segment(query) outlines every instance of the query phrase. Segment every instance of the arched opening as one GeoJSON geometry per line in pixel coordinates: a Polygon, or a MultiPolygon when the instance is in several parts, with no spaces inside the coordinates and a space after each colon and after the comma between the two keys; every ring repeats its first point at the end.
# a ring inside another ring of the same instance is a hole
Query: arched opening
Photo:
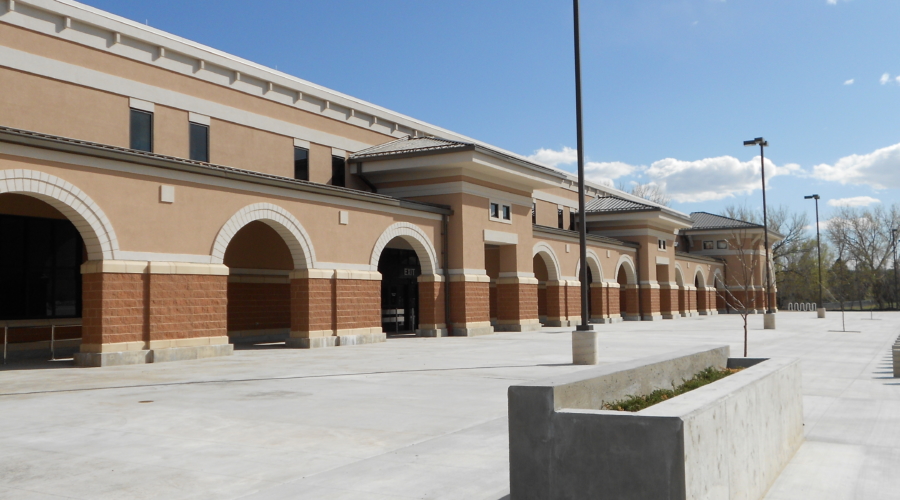
{"type": "Polygon", "coordinates": [[[624,266],[621,266],[617,275],[617,282],[619,285],[619,306],[620,314],[624,317],[629,313],[628,304],[628,295],[627,290],[628,278],[624,266]]]}
{"type": "Polygon", "coordinates": [[[489,300],[489,315],[492,326],[497,327],[498,323],[498,295],[497,280],[499,279],[500,267],[500,247],[497,245],[485,244],[485,269],[486,273],[490,279],[489,300]]]}
{"type": "Polygon", "coordinates": [[[290,273],[294,268],[294,260],[287,243],[275,229],[260,219],[248,223],[238,230],[227,244],[222,262],[230,269],[227,291],[227,328],[230,341],[235,344],[254,344],[283,342],[289,337],[291,324],[291,304],[290,273]]]}
{"type": "MultiPolygon", "coordinates": [[[[2,193],[0,197],[0,324],[9,325],[7,355],[8,359],[69,357],[78,350],[82,338],[81,324],[83,301],[83,288],[80,267],[88,258],[89,253],[80,230],[62,211],[30,194],[2,193]]],[[[86,234],[87,238],[93,239],[93,234],[86,234]]]]}
{"type": "Polygon", "coordinates": [[[382,274],[381,292],[382,329],[387,334],[392,336],[405,335],[414,335],[418,327],[420,318],[418,277],[422,274],[422,267],[417,251],[406,237],[398,236],[390,240],[382,250],[378,262],[378,272],[382,274]]]}
{"type": "Polygon", "coordinates": [[[691,302],[693,305],[695,310],[700,311],[702,310],[702,304],[701,304],[703,289],[703,283],[701,279],[702,276],[699,273],[695,275],[694,288],[691,292],[691,302]]]}
{"type": "Polygon", "coordinates": [[[543,258],[536,254],[533,258],[533,270],[535,277],[538,281],[538,309],[539,321],[546,326],[547,320],[547,306],[548,308],[547,292],[548,270],[543,258]]]}
{"type": "Polygon", "coordinates": [[[676,266],[675,273],[676,279],[676,283],[678,287],[677,296],[678,294],[678,311],[681,317],[687,317],[686,295],[686,289],[684,280],[682,272],[680,268],[676,266]]]}

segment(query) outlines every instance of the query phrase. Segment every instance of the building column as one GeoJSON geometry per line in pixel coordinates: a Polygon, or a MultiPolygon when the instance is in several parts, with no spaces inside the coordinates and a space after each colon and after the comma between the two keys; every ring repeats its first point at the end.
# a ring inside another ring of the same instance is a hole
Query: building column
{"type": "Polygon", "coordinates": [[[546,287],[547,319],[545,325],[552,327],[565,327],[569,326],[566,299],[566,280],[560,281],[546,281],[546,287]]]}
{"type": "Polygon", "coordinates": [[[624,318],[623,311],[620,310],[620,295],[623,291],[620,284],[616,282],[605,283],[605,303],[608,316],[608,323],[614,323],[621,322],[624,318]]]}
{"type": "Polygon", "coordinates": [[[541,325],[538,316],[538,280],[532,277],[504,277],[502,272],[501,277],[496,280],[497,314],[497,324],[495,328],[498,331],[532,331],[540,329],[541,325]]]}
{"type": "Polygon", "coordinates": [[[491,334],[495,331],[490,322],[490,278],[485,274],[450,274],[449,279],[451,336],[473,336],[491,334]]]}
{"type": "Polygon", "coordinates": [[[296,270],[291,273],[291,334],[285,345],[296,348],[315,348],[363,344],[386,341],[386,336],[381,327],[381,275],[377,272],[364,271],[311,269],[307,270],[296,270]]]}
{"type": "Polygon", "coordinates": [[[640,319],[644,321],[657,321],[663,319],[660,309],[660,284],[655,283],[645,283],[640,285],[640,294],[641,300],[640,305],[642,310],[640,319]]]}
{"type": "Polygon", "coordinates": [[[576,326],[581,324],[581,282],[577,280],[567,280],[565,289],[566,291],[566,313],[569,326],[576,326]]]}
{"type": "Polygon", "coordinates": [[[445,281],[442,275],[421,275],[418,277],[419,303],[420,315],[417,335],[423,337],[446,337],[449,333],[445,318],[445,281]]]}
{"type": "Polygon", "coordinates": [[[659,295],[660,299],[660,313],[663,319],[673,319],[680,318],[678,299],[679,286],[669,283],[660,283],[659,295]]]}
{"type": "Polygon", "coordinates": [[[638,285],[634,284],[626,284],[622,290],[620,287],[620,294],[624,293],[626,298],[626,310],[621,312],[624,321],[641,321],[640,313],[639,290],[638,285]]]}
{"type": "Polygon", "coordinates": [[[90,261],[82,265],[83,283],[83,338],[80,350],[75,356],[76,366],[102,366],[166,362],[229,355],[234,351],[227,338],[227,285],[228,267],[221,265],[132,261],[90,261]]]}
{"type": "Polygon", "coordinates": [[[489,294],[490,314],[490,321],[492,326],[496,327],[498,319],[498,310],[497,279],[491,279],[490,282],[489,294]]]}

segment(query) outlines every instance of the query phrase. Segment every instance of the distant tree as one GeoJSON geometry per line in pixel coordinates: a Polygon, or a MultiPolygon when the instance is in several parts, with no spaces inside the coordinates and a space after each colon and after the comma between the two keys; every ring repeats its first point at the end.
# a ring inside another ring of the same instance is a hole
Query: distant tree
{"type": "Polygon", "coordinates": [[[727,308],[739,314],[743,321],[744,343],[744,357],[748,357],[748,317],[763,305],[758,303],[756,289],[763,285],[759,270],[763,259],[758,250],[760,241],[757,236],[749,234],[747,230],[735,230],[727,240],[730,249],[737,250],[733,260],[728,261],[728,281],[724,283],[718,280],[716,284],[717,293],[725,302],[727,308]]]}
{"type": "Polygon", "coordinates": [[[669,206],[671,202],[671,197],[666,193],[665,188],[654,183],[650,182],[651,183],[638,183],[632,184],[630,188],[620,183],[617,189],[648,200],[663,206],[669,206]]]}

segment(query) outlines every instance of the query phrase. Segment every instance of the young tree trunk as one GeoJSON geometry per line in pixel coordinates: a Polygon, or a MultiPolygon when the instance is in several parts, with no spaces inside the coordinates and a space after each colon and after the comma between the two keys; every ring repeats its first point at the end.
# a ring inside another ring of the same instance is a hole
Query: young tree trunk
{"type": "Polygon", "coordinates": [[[748,355],[748,316],[744,314],[743,318],[744,336],[744,354],[745,359],[748,355]]]}

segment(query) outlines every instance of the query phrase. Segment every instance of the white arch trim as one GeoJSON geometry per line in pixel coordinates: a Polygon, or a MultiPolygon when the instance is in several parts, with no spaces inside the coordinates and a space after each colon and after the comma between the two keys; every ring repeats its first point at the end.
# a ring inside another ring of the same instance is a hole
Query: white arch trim
{"type": "Polygon", "coordinates": [[[553,281],[557,281],[561,280],[561,270],[558,259],[553,250],[547,243],[539,242],[533,246],[533,257],[540,255],[544,262],[548,270],[548,280],[553,281]]]}
{"type": "Polygon", "coordinates": [[[400,237],[411,245],[416,252],[419,259],[423,275],[433,275],[442,274],[438,266],[437,251],[423,230],[416,225],[404,222],[398,222],[390,226],[384,231],[375,244],[371,255],[370,264],[373,270],[377,270],[381,255],[389,242],[395,238],[400,237]]]}
{"type": "Polygon", "coordinates": [[[6,193],[23,194],[42,200],[58,210],[72,222],[80,233],[88,253],[88,260],[113,260],[118,257],[119,245],[112,225],[100,207],[88,196],[78,188],[64,180],[46,173],[27,169],[15,169],[13,170],[0,170],[0,194],[6,193]]]}
{"type": "MultiPolygon", "coordinates": [[[[587,249],[587,258],[589,269],[591,270],[593,281],[596,283],[604,282],[602,268],[599,257],[597,255],[593,250],[587,249]]],[[[580,258],[576,265],[575,276],[580,279],[581,263],[580,258]]]]}
{"type": "Polygon", "coordinates": [[[685,286],[684,277],[684,272],[681,267],[677,262],[675,265],[675,276],[676,284],[681,287],[685,286]]]}
{"type": "Polygon", "coordinates": [[[694,282],[696,282],[697,275],[701,275],[699,280],[700,284],[704,288],[708,286],[706,277],[706,273],[703,270],[703,266],[698,264],[694,273],[694,282]]]}
{"type": "Polygon", "coordinates": [[[725,284],[723,274],[720,269],[717,268],[713,273],[713,281],[712,286],[718,289],[720,288],[719,283],[724,288],[725,284]]]}
{"type": "Polygon", "coordinates": [[[614,281],[618,279],[619,270],[624,267],[626,274],[627,284],[637,284],[637,279],[634,261],[627,255],[622,254],[617,263],[614,277],[614,281]]]}
{"type": "Polygon", "coordinates": [[[223,264],[225,252],[230,242],[238,231],[251,222],[260,221],[268,225],[278,233],[289,247],[294,263],[294,269],[313,269],[315,265],[315,252],[308,234],[298,220],[286,210],[276,205],[268,203],[258,203],[244,207],[228,220],[219,231],[212,248],[211,259],[212,264],[223,264]]]}

